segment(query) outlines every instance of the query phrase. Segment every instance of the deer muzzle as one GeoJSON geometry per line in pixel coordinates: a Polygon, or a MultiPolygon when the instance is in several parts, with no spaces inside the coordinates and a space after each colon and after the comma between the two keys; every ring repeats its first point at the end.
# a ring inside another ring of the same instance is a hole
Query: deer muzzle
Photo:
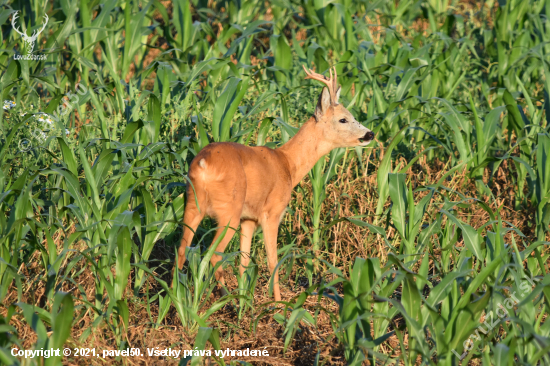
{"type": "Polygon", "coordinates": [[[374,133],[372,131],[368,131],[363,137],[359,139],[362,142],[368,142],[374,139],[374,133]]]}

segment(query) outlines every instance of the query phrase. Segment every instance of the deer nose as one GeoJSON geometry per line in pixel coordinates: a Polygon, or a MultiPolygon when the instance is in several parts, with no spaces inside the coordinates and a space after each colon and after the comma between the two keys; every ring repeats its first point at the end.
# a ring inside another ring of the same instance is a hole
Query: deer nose
{"type": "Polygon", "coordinates": [[[374,133],[372,131],[368,131],[362,139],[362,140],[366,141],[370,141],[374,139],[374,133]]]}

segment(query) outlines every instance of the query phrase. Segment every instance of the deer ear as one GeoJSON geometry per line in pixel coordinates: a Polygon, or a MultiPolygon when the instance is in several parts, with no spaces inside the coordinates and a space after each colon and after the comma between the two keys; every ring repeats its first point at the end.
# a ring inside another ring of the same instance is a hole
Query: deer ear
{"type": "Polygon", "coordinates": [[[316,117],[320,117],[324,115],[324,114],[328,109],[331,104],[331,99],[330,94],[327,88],[325,86],[322,91],[319,97],[315,112],[316,117]]]}
{"type": "Polygon", "coordinates": [[[336,92],[335,99],[337,100],[333,101],[335,103],[333,104],[338,104],[339,99],[341,90],[341,86],[339,86],[336,92]]]}

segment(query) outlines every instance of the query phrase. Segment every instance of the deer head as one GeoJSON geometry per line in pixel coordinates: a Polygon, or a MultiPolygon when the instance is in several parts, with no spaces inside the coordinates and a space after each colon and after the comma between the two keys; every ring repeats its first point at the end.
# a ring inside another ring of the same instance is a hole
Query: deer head
{"type": "Polygon", "coordinates": [[[334,75],[331,69],[329,79],[324,76],[316,73],[303,67],[307,75],[306,79],[311,79],[319,81],[327,85],[323,89],[318,101],[314,114],[317,125],[321,128],[324,140],[332,144],[333,148],[340,147],[346,147],[367,146],[374,138],[374,133],[359,123],[349,111],[342,105],[338,103],[341,88],[338,86],[336,70],[334,67],[334,75]]]}
{"type": "Polygon", "coordinates": [[[35,30],[31,36],[29,36],[25,33],[21,31],[16,27],[15,22],[18,17],[18,11],[13,13],[11,24],[14,30],[21,35],[25,44],[25,49],[27,50],[27,54],[31,54],[34,48],[35,42],[38,36],[45,28],[47,24],[49,19],[47,15],[44,15],[45,21],[41,29],[39,30],[35,30]]]}

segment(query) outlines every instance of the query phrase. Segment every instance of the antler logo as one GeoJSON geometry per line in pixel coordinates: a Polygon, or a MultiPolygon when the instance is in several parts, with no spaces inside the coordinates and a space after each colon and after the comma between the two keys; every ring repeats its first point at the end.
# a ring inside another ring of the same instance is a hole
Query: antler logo
{"type": "MultiPolygon", "coordinates": [[[[33,32],[31,36],[28,36],[26,33],[19,30],[15,23],[18,16],[19,10],[13,13],[11,24],[14,30],[22,36],[24,42],[26,53],[25,59],[33,58],[31,56],[34,46],[39,34],[44,30],[47,24],[49,19],[47,15],[44,15],[45,21],[41,29],[33,32]]],[[[17,57],[20,58],[22,57],[17,57]]]]}

